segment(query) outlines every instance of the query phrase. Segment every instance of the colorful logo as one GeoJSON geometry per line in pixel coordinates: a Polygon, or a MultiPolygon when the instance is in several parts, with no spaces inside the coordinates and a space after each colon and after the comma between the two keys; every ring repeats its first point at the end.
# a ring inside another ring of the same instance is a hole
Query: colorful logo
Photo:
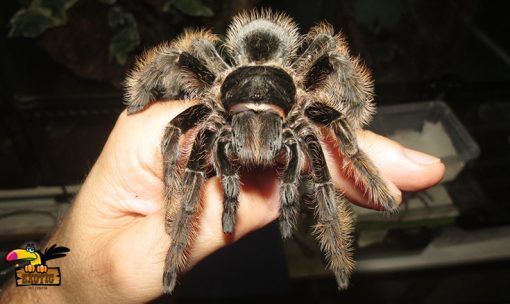
{"type": "Polygon", "coordinates": [[[42,285],[51,286],[57,286],[61,284],[61,276],[59,267],[48,267],[45,263],[49,260],[65,257],[70,250],[69,248],[60,246],[59,248],[55,244],[45,250],[44,253],[36,249],[34,245],[30,244],[24,249],[15,249],[6,254],[5,260],[9,262],[29,262],[22,267],[16,263],[16,286],[23,286],[42,285]]]}

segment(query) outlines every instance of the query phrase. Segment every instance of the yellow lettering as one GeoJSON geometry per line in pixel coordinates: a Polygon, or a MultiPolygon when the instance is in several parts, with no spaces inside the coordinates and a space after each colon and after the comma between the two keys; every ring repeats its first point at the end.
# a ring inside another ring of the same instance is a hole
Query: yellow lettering
{"type": "Polygon", "coordinates": [[[47,273],[45,282],[51,284],[54,282],[54,275],[52,274],[48,274],[47,273]]]}
{"type": "Polygon", "coordinates": [[[30,279],[28,274],[23,274],[22,276],[22,280],[23,284],[27,284],[30,283],[30,279]]]}
{"type": "Polygon", "coordinates": [[[17,270],[17,284],[26,286],[31,285],[59,285],[60,281],[60,274],[57,267],[56,269],[50,268],[49,272],[43,273],[36,273],[38,272],[31,273],[27,273],[22,270],[17,270]]]}

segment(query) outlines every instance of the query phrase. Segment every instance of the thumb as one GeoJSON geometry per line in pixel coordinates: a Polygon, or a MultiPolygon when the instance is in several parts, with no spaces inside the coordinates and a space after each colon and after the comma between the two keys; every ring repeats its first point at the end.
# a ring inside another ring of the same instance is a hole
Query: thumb
{"type": "MultiPolygon", "coordinates": [[[[439,158],[417,151],[406,148],[397,142],[369,131],[362,130],[357,133],[357,139],[359,148],[364,151],[374,164],[383,178],[389,182],[389,186],[406,191],[416,191],[428,188],[440,182],[444,174],[445,167],[439,158]]],[[[325,144],[325,155],[334,181],[337,188],[341,189],[349,199],[358,205],[368,208],[377,209],[379,208],[367,199],[360,188],[356,185],[352,178],[346,176],[342,169],[342,159],[335,139],[331,136],[324,136],[325,144]]]]}
{"type": "Polygon", "coordinates": [[[406,191],[416,191],[428,188],[440,182],[444,175],[445,167],[441,160],[431,155],[407,148],[397,142],[369,131],[363,131],[358,133],[359,146],[371,157],[375,164],[388,180],[392,182],[400,189],[406,191]]]}

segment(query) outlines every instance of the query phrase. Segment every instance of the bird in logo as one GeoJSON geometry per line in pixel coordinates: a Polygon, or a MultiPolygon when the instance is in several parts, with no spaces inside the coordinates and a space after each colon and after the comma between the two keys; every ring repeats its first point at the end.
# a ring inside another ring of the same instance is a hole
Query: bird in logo
{"type": "Polygon", "coordinates": [[[34,245],[28,244],[25,249],[16,249],[9,252],[5,257],[6,261],[28,261],[29,263],[24,266],[25,272],[31,273],[35,271],[39,273],[44,273],[48,271],[48,267],[46,265],[46,261],[53,259],[64,257],[67,255],[65,254],[71,250],[66,247],[60,246],[58,248],[55,244],[48,248],[46,248],[43,254],[40,250],[36,250],[34,245]]]}

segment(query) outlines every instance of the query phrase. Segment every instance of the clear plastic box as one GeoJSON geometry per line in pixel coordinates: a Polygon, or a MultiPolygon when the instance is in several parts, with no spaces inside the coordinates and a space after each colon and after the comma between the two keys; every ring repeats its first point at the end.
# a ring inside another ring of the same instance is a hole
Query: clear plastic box
{"type": "Polygon", "coordinates": [[[442,101],[429,101],[403,104],[379,107],[377,112],[369,128],[375,132],[393,139],[410,148],[431,154],[442,159],[446,167],[445,177],[442,182],[447,182],[455,179],[467,162],[478,157],[480,152],[479,147],[446,103],[442,101]]]}

